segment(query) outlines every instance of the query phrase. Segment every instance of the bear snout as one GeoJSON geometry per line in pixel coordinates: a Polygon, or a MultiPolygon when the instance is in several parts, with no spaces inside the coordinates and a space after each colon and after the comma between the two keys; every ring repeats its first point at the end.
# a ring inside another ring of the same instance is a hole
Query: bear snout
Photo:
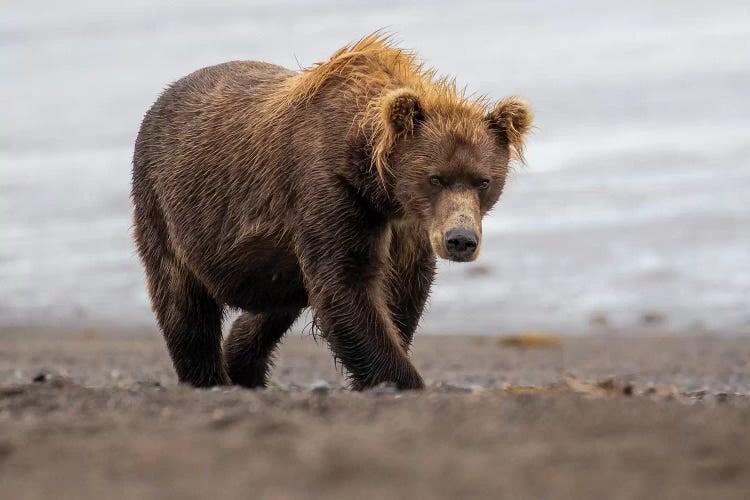
{"type": "Polygon", "coordinates": [[[478,248],[479,238],[476,232],[470,229],[463,227],[457,227],[448,231],[445,236],[445,246],[448,256],[452,260],[462,262],[471,260],[478,248]]]}

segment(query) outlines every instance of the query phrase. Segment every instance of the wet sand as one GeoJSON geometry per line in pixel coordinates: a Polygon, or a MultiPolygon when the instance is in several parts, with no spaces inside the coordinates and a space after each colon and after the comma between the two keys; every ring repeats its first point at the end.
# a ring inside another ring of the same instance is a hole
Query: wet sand
{"type": "Polygon", "coordinates": [[[165,349],[156,333],[120,336],[100,331],[58,332],[6,329],[0,333],[0,488],[3,498],[207,498],[215,495],[252,498],[591,498],[745,498],[750,484],[750,337],[598,336],[560,339],[560,344],[539,342],[534,350],[489,337],[417,337],[413,355],[430,388],[420,393],[395,393],[387,387],[359,394],[345,390],[345,380],[334,368],[326,347],[307,337],[291,336],[283,344],[270,388],[262,392],[231,388],[199,390],[177,385],[165,349]]]}

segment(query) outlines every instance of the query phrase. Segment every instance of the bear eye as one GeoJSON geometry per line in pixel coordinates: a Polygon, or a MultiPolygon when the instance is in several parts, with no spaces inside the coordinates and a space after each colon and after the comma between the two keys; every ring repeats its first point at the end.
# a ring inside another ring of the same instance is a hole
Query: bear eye
{"type": "Polygon", "coordinates": [[[430,183],[435,186],[440,186],[444,185],[443,181],[441,177],[437,175],[432,175],[430,178],[430,183]]]}
{"type": "Polygon", "coordinates": [[[488,179],[484,179],[480,181],[477,186],[480,190],[484,190],[488,188],[490,184],[490,182],[488,179]]]}

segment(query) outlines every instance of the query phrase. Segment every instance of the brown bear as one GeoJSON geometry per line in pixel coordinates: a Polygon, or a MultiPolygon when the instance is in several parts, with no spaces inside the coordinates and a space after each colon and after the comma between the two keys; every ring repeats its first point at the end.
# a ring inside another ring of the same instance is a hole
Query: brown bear
{"type": "Polygon", "coordinates": [[[439,78],[410,52],[398,48],[385,37],[375,33],[337,51],[329,60],[299,72],[263,62],[230,62],[198,70],[169,86],[145,115],[135,145],[132,192],[137,249],[144,264],[152,305],[180,381],[201,387],[234,383],[249,387],[265,386],[273,350],[304,308],[311,307],[316,328],[346,369],[355,390],[391,382],[401,389],[422,388],[422,380],[407,354],[434,277],[436,256],[461,262],[476,259],[481,245],[481,220],[501,195],[511,159],[522,159],[523,137],[532,125],[532,113],[524,100],[507,98],[490,107],[484,99],[467,97],[450,79],[439,78]],[[243,311],[233,324],[222,348],[222,318],[226,307],[243,311]]]}

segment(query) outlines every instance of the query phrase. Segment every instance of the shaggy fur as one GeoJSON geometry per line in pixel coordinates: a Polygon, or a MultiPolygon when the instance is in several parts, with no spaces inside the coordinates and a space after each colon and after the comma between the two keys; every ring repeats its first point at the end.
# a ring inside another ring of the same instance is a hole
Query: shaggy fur
{"type": "Polygon", "coordinates": [[[153,307],[180,380],[198,386],[235,383],[250,387],[264,386],[274,347],[306,306],[312,307],[319,330],[349,374],[355,390],[390,381],[403,389],[422,388],[423,382],[407,354],[434,277],[435,256],[470,261],[479,253],[463,258],[449,252],[445,240],[457,226],[481,238],[481,218],[499,198],[511,158],[521,158],[524,135],[531,126],[531,111],[523,101],[509,97],[490,110],[484,100],[468,99],[451,80],[438,78],[411,55],[377,34],[337,51],[331,59],[299,73],[261,62],[231,62],[199,70],[171,85],[145,115],[135,146],[132,196],[135,207],[135,238],[145,269],[153,307]],[[226,307],[244,310],[221,347],[221,320],[226,307]]]}

